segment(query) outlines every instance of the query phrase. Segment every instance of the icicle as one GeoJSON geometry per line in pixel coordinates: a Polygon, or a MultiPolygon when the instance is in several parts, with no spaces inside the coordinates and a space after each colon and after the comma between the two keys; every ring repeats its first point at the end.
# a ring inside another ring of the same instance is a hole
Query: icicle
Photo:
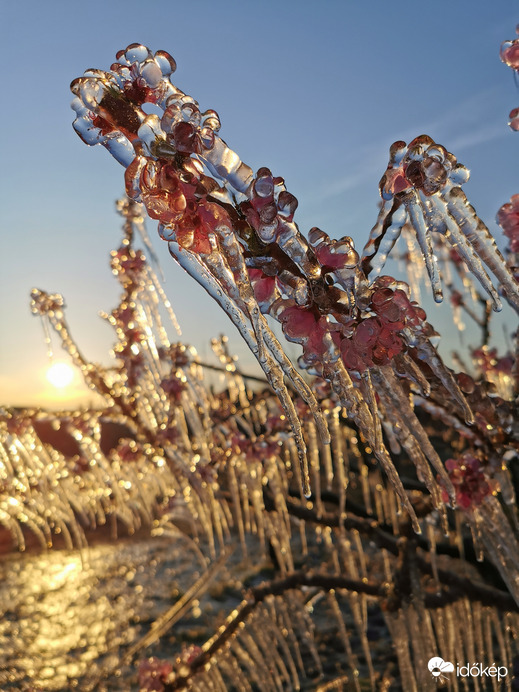
{"type": "Polygon", "coordinates": [[[411,222],[417,234],[417,239],[424,259],[431,283],[435,302],[442,302],[443,296],[436,260],[433,253],[432,240],[425,223],[424,218],[424,211],[421,205],[419,196],[416,190],[412,190],[403,197],[403,201],[406,207],[411,222]]]}
{"type": "Polygon", "coordinates": [[[375,509],[376,519],[377,523],[383,525],[385,522],[385,518],[383,509],[383,505],[382,501],[381,496],[383,489],[381,485],[376,485],[374,495],[375,505],[375,509]]]}
{"type": "Polygon", "coordinates": [[[377,220],[370,233],[370,237],[364,248],[362,255],[362,267],[366,276],[371,275],[374,277],[379,275],[385,264],[389,255],[400,235],[403,226],[407,220],[407,212],[405,207],[400,201],[390,200],[383,200],[378,216],[377,220]]]}
{"type": "Polygon", "coordinates": [[[242,459],[233,460],[233,466],[238,466],[238,478],[236,481],[236,489],[234,492],[238,491],[238,500],[240,504],[241,520],[243,524],[243,531],[246,533],[258,533],[257,522],[253,521],[251,512],[252,500],[250,496],[250,489],[254,492],[256,484],[254,482],[258,477],[261,478],[261,470],[256,471],[252,468],[248,468],[244,469],[242,459]]]}
{"type": "Polygon", "coordinates": [[[218,659],[218,666],[222,671],[224,675],[227,679],[229,684],[235,689],[243,690],[243,692],[253,692],[252,688],[247,677],[241,669],[235,656],[230,654],[226,655],[220,655],[218,659]]]}
{"type": "Polygon", "coordinates": [[[252,683],[256,685],[260,691],[273,689],[269,687],[264,686],[269,683],[269,677],[268,670],[265,670],[264,660],[255,658],[254,652],[250,653],[248,647],[250,637],[243,631],[232,641],[232,650],[240,664],[244,667],[252,683]],[[243,641],[243,647],[240,642],[241,638],[243,641]]]}
{"type": "Polygon", "coordinates": [[[398,375],[405,375],[420,388],[420,390],[424,397],[428,397],[430,394],[431,388],[429,383],[422,371],[411,357],[407,354],[398,354],[394,359],[394,364],[393,366],[398,375]]]}
{"type": "Polygon", "coordinates": [[[252,659],[259,674],[258,676],[260,689],[273,690],[279,689],[277,685],[276,675],[270,660],[272,652],[267,647],[267,651],[263,654],[256,638],[260,636],[260,632],[254,628],[246,628],[240,632],[239,638],[243,643],[249,655],[252,659]],[[268,687],[263,686],[267,683],[268,687]],[[268,666],[266,663],[268,660],[268,666]]]}
{"type": "Polygon", "coordinates": [[[283,637],[271,615],[269,616],[266,611],[266,607],[271,599],[270,597],[265,605],[264,603],[255,617],[259,620],[255,625],[262,636],[257,638],[263,650],[266,660],[270,655],[270,662],[274,661],[278,671],[276,680],[278,687],[281,692],[292,682],[291,676],[293,663],[289,650],[283,637]],[[289,664],[291,670],[290,674],[284,662],[289,664]],[[273,641],[277,643],[277,646],[272,646],[273,641]]]}
{"type": "Polygon", "coordinates": [[[409,640],[413,655],[413,664],[418,690],[426,692],[436,692],[437,688],[436,682],[432,677],[428,669],[428,663],[431,657],[431,652],[435,651],[435,642],[430,636],[430,630],[428,626],[428,613],[413,599],[413,603],[405,607],[401,612],[401,616],[406,622],[409,640]]]}
{"type": "Polygon", "coordinates": [[[176,243],[170,242],[169,245],[171,253],[189,274],[196,277],[198,281],[205,289],[221,306],[235,325],[262,367],[269,382],[280,401],[286,413],[294,435],[298,451],[301,469],[301,477],[303,492],[306,497],[310,497],[309,475],[305,444],[295,408],[283,380],[283,372],[267,353],[264,363],[260,361],[257,345],[243,318],[243,314],[235,304],[226,296],[216,280],[205,268],[197,257],[178,247],[176,243]]]}
{"type": "Polygon", "coordinates": [[[485,643],[486,647],[485,656],[485,660],[494,662],[496,660],[494,652],[493,638],[492,633],[492,616],[491,618],[492,608],[484,608],[483,613],[483,627],[485,643]]]}
{"type": "Polygon", "coordinates": [[[468,606],[472,609],[473,636],[475,651],[475,660],[481,661],[485,660],[485,645],[483,635],[483,609],[480,602],[475,601],[468,606]]]}
{"type": "Polygon", "coordinates": [[[397,655],[400,675],[403,688],[407,692],[419,692],[414,674],[414,670],[409,649],[409,636],[402,611],[390,612],[383,612],[385,621],[390,633],[397,655]]]}
{"type": "Polygon", "coordinates": [[[392,370],[387,367],[377,369],[377,381],[381,387],[380,393],[393,405],[388,406],[389,410],[393,410],[399,413],[403,421],[418,443],[421,449],[441,478],[445,488],[454,502],[455,492],[449,477],[436,451],[433,447],[410,405],[408,398],[403,394],[392,370]]]}
{"type": "Polygon", "coordinates": [[[494,239],[485,225],[478,217],[474,209],[470,204],[461,188],[457,187],[451,187],[446,194],[448,210],[452,215],[481,259],[487,264],[498,280],[508,301],[516,311],[519,311],[519,289],[504,259],[498,249],[494,239]]]}
{"type": "Polygon", "coordinates": [[[389,480],[392,485],[395,492],[410,518],[414,531],[418,534],[422,532],[414,510],[391,459],[384,447],[376,456],[389,480]]]}
{"type": "Polygon", "coordinates": [[[493,304],[494,310],[498,311],[503,309],[497,293],[487,273],[483,267],[472,245],[468,242],[460,231],[458,227],[463,228],[459,221],[454,219],[450,212],[450,206],[446,204],[442,198],[436,196],[432,196],[427,200],[431,206],[432,212],[440,217],[445,225],[445,234],[446,238],[466,264],[485,290],[491,297],[493,304]]]}
{"type": "Polygon", "coordinates": [[[276,600],[276,610],[282,631],[287,633],[284,635],[288,642],[294,663],[301,676],[305,677],[305,668],[297,637],[293,627],[292,619],[286,603],[284,599],[280,598],[276,600]]]}
{"type": "Polygon", "coordinates": [[[361,391],[367,404],[371,414],[373,423],[372,434],[372,442],[375,454],[379,453],[384,447],[376,397],[369,369],[366,369],[361,375],[361,391]]]}
{"type": "Polygon", "coordinates": [[[444,607],[446,627],[446,635],[449,641],[449,644],[453,653],[453,658],[447,660],[453,661],[454,660],[459,661],[463,660],[464,643],[463,632],[464,624],[460,619],[455,607],[452,603],[444,607]]]}
{"type": "Polygon", "coordinates": [[[323,444],[330,444],[330,434],[328,430],[326,420],[317,401],[311,389],[294,368],[292,364],[286,355],[281,345],[267,325],[264,331],[264,338],[273,356],[281,366],[285,374],[290,380],[294,386],[297,392],[309,407],[317,426],[320,438],[323,444]]]}
{"type": "Polygon", "coordinates": [[[339,358],[328,371],[326,367],[323,370],[323,377],[329,380],[340,401],[341,405],[346,409],[347,416],[355,422],[363,433],[367,436],[371,437],[373,428],[373,419],[368,407],[358,391],[354,386],[351,377],[344,365],[343,361],[339,358]]]}
{"type": "Polygon", "coordinates": [[[445,505],[442,499],[440,488],[435,478],[419,443],[411,433],[404,420],[394,409],[392,416],[394,423],[399,425],[399,438],[401,444],[408,454],[416,469],[418,479],[425,484],[431,496],[434,507],[439,512],[445,527],[447,526],[447,521],[445,505]]]}
{"type": "Polygon", "coordinates": [[[322,666],[314,636],[314,630],[315,628],[307,608],[302,601],[304,597],[302,593],[291,591],[286,593],[285,600],[287,611],[292,622],[292,626],[297,633],[303,649],[306,648],[319,674],[322,675],[322,666]]]}
{"type": "MultiPolygon", "coordinates": [[[[355,625],[359,638],[368,669],[370,679],[373,689],[375,688],[375,673],[371,656],[370,647],[366,632],[367,628],[367,623],[363,617],[363,602],[358,593],[352,592],[348,592],[347,596],[355,625]]],[[[357,580],[359,579],[359,575],[356,566],[354,562],[352,553],[348,541],[348,546],[344,552],[344,554],[348,562],[348,575],[357,580]]]]}
{"type": "Polygon", "coordinates": [[[465,623],[463,630],[465,640],[466,660],[469,661],[477,661],[482,659],[478,657],[478,653],[476,650],[475,623],[473,615],[473,611],[470,600],[468,598],[464,598],[458,606],[459,610],[460,621],[465,623]]]}
{"type": "Polygon", "coordinates": [[[349,665],[352,671],[354,688],[358,692],[360,692],[358,661],[354,653],[353,652],[342,614],[333,590],[327,593],[327,599],[338,627],[340,638],[344,648],[349,665]]]}
{"type": "Polygon", "coordinates": [[[436,591],[439,595],[441,591],[441,586],[438,574],[438,565],[436,549],[436,541],[434,521],[431,517],[427,516],[425,521],[426,531],[426,537],[429,543],[429,553],[433,577],[435,583],[436,591]]]}
{"type": "MultiPolygon", "coordinates": [[[[326,482],[326,488],[329,492],[332,488],[334,473],[333,468],[332,455],[330,445],[322,445],[320,449],[321,467],[323,469],[326,482]]],[[[339,453],[342,455],[342,448],[340,445],[338,450],[334,451],[333,458],[337,460],[337,464],[342,466],[342,457],[338,459],[336,455],[339,453]]],[[[328,414],[327,421],[327,425],[330,435],[331,441],[333,436],[330,427],[330,414],[328,414]]]]}
{"type": "Polygon", "coordinates": [[[429,399],[424,398],[418,395],[413,396],[415,406],[430,414],[433,418],[437,418],[441,420],[447,429],[451,429],[457,431],[465,438],[469,440],[474,441],[478,439],[478,433],[462,424],[456,415],[449,414],[441,404],[434,402],[429,399]]]}
{"type": "Polygon", "coordinates": [[[370,481],[369,467],[363,461],[359,461],[359,473],[362,490],[363,500],[367,512],[370,516],[373,515],[373,510],[371,498],[370,481]]]}
{"type": "Polygon", "coordinates": [[[316,513],[318,518],[322,517],[324,509],[321,497],[320,475],[319,452],[315,427],[313,421],[308,421],[305,427],[307,442],[313,491],[313,496],[315,500],[316,513]]]}
{"type": "Polygon", "coordinates": [[[245,539],[245,528],[241,506],[239,490],[235,470],[236,461],[231,458],[227,464],[227,474],[229,481],[229,487],[235,515],[235,525],[237,526],[239,535],[242,552],[245,558],[247,557],[247,547],[245,539]]]}
{"type": "Polygon", "coordinates": [[[496,496],[491,495],[484,498],[481,504],[474,506],[471,511],[466,515],[471,526],[476,532],[480,533],[483,544],[493,563],[499,571],[515,601],[519,604],[519,546],[513,531],[496,496]]]}
{"type": "Polygon", "coordinates": [[[348,478],[343,449],[341,430],[339,416],[340,408],[334,407],[329,414],[329,425],[332,438],[331,445],[339,498],[339,516],[341,520],[341,526],[346,513],[346,493],[348,482],[348,478]]]}
{"type": "Polygon", "coordinates": [[[291,683],[294,690],[300,690],[300,680],[297,671],[296,663],[290,647],[287,642],[287,631],[283,624],[283,618],[278,615],[278,605],[284,600],[280,597],[278,598],[270,599],[265,603],[269,610],[271,626],[273,631],[274,636],[279,646],[283,653],[281,660],[288,665],[290,673],[287,672],[285,676],[287,683],[291,683]]]}

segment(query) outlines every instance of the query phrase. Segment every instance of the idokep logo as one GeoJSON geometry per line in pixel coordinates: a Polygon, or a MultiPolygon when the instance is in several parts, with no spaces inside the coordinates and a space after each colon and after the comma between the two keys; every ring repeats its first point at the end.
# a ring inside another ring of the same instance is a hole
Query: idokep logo
{"type": "Polygon", "coordinates": [[[462,665],[456,664],[456,671],[453,663],[446,661],[440,657],[432,657],[428,663],[428,668],[434,678],[438,679],[438,681],[443,681],[448,679],[445,674],[456,672],[457,677],[491,677],[495,678],[499,681],[508,675],[508,669],[504,666],[498,666],[492,665],[484,667],[482,663],[477,663],[462,665]]]}

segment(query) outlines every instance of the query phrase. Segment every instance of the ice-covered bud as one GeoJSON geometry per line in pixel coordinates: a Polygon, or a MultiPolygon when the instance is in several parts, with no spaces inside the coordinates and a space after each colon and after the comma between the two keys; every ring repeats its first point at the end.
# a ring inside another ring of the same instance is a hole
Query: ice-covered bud
{"type": "Polygon", "coordinates": [[[267,276],[261,269],[251,268],[248,271],[250,280],[256,300],[262,312],[268,312],[272,304],[281,296],[278,288],[278,278],[275,276],[267,276]]]}
{"type": "Polygon", "coordinates": [[[519,71],[519,39],[505,41],[501,46],[500,53],[500,57],[502,61],[508,66],[514,70],[519,71]]]}
{"type": "Polygon", "coordinates": [[[354,248],[352,239],[346,236],[338,240],[332,239],[323,231],[317,228],[312,228],[309,234],[309,241],[314,248],[314,252],[322,267],[323,273],[332,272],[338,269],[352,269],[357,266],[359,258],[358,254],[354,248]]]}
{"type": "MultiPolygon", "coordinates": [[[[500,56],[502,61],[517,73],[519,73],[519,38],[506,41],[501,45],[500,56]]],[[[509,115],[510,120],[509,123],[510,128],[515,131],[519,131],[519,108],[514,108],[509,115]]]]}
{"type": "Polygon", "coordinates": [[[283,189],[279,194],[277,201],[277,206],[279,215],[283,217],[287,221],[291,222],[298,205],[298,200],[294,195],[287,191],[283,189]]]}
{"type": "Polygon", "coordinates": [[[510,128],[515,131],[519,131],[519,108],[515,108],[510,112],[509,117],[510,119],[509,124],[510,128]]]}

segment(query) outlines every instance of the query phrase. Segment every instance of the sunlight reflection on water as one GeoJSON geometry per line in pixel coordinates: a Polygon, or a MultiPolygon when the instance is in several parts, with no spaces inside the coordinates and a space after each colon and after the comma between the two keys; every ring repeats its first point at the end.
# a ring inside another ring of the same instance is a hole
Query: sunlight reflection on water
{"type": "MultiPolygon", "coordinates": [[[[194,573],[191,555],[180,540],[174,543],[151,540],[145,541],[122,541],[115,545],[97,545],[82,552],[53,550],[43,554],[12,555],[0,561],[0,690],[81,690],[101,666],[116,666],[124,649],[145,633],[154,619],[178,598],[179,590],[188,586],[199,573],[194,573]]],[[[114,679],[108,689],[137,689],[135,679],[128,669],[125,678],[114,679]]]]}

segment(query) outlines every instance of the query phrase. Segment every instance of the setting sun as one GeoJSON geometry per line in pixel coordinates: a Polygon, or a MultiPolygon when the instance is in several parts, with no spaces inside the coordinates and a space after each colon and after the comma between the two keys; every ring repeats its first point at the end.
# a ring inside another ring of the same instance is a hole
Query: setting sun
{"type": "Polygon", "coordinates": [[[55,388],[62,389],[66,387],[72,382],[74,375],[74,370],[70,365],[64,362],[55,362],[47,369],[46,376],[47,379],[55,388]]]}

